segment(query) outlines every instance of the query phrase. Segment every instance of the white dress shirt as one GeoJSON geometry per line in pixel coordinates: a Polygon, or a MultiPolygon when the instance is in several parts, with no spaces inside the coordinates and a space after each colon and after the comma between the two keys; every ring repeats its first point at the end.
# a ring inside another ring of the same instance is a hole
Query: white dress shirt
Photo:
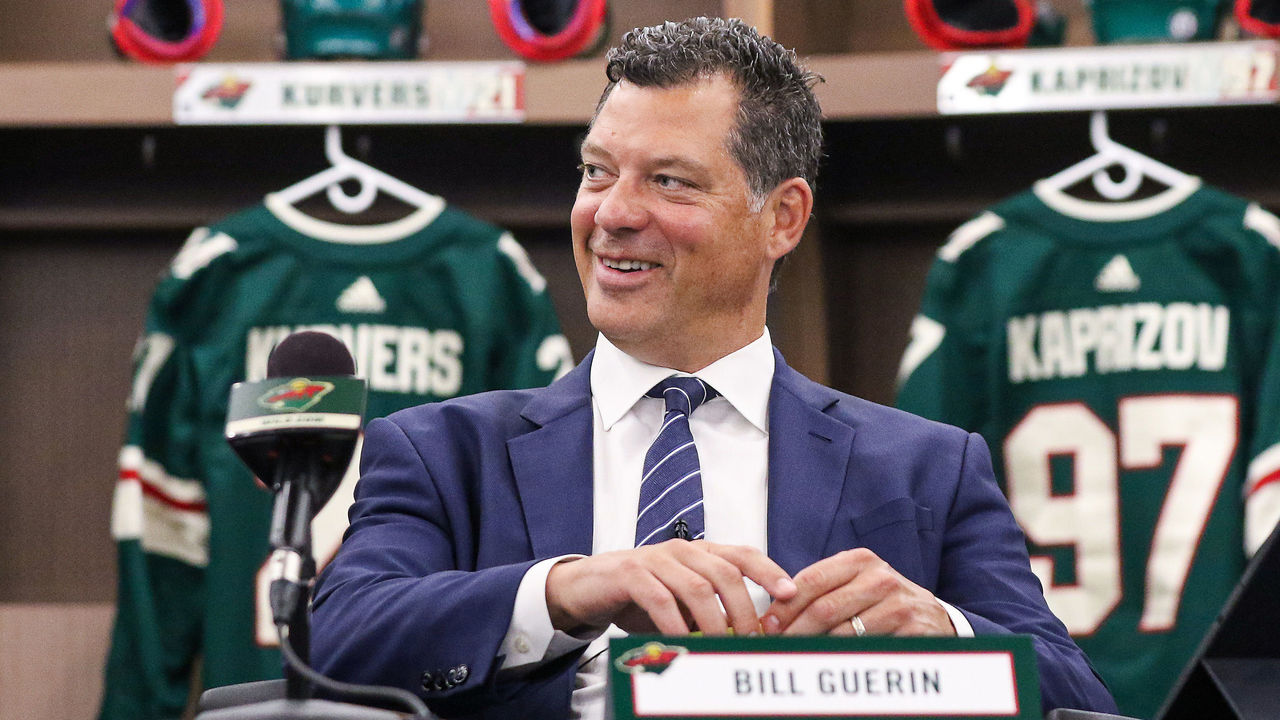
{"type": "MultiPolygon", "coordinates": [[[[700,458],[706,538],[716,543],[744,545],[767,551],[768,402],[774,371],[774,356],[768,329],[758,339],[695,373],[721,394],[692,413],[688,422],[700,458]]],[[[593,554],[633,548],[643,458],[662,425],[664,400],[644,395],[663,378],[686,373],[647,364],[633,358],[599,335],[591,370],[593,421],[593,554]]],[[[614,625],[596,637],[575,638],[552,627],[545,596],[545,578],[554,564],[577,556],[565,556],[536,563],[526,574],[518,590],[512,620],[503,643],[503,670],[513,670],[550,660],[590,643],[580,662],[572,699],[573,718],[603,718],[607,638],[625,634],[614,625]]],[[[762,614],[772,601],[761,587],[746,581],[758,613],[762,614]]],[[[942,602],[960,634],[973,635],[969,624],[957,610],[942,602]]]]}

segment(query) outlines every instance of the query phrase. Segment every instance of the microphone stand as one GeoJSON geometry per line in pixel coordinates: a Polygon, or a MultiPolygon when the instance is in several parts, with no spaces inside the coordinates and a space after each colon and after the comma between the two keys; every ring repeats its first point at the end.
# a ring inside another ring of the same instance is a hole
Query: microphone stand
{"type": "Polygon", "coordinates": [[[402,713],[374,707],[312,698],[317,686],[334,694],[378,700],[382,703],[405,706],[413,712],[412,717],[430,720],[434,717],[418,697],[400,688],[383,688],[342,683],[325,678],[309,666],[310,635],[309,622],[309,589],[315,577],[316,567],[312,553],[310,524],[313,516],[313,489],[321,477],[320,453],[314,452],[284,452],[276,474],[276,498],[273,506],[270,542],[274,549],[271,560],[273,578],[269,590],[273,619],[280,634],[281,649],[285,659],[284,698],[279,698],[279,682],[249,683],[210,690],[203,694],[196,720],[403,720],[402,713]],[[301,482],[288,478],[304,478],[301,482]]]}
{"type": "MultiPolygon", "coordinates": [[[[281,461],[277,467],[275,488],[279,488],[273,507],[269,539],[272,549],[273,578],[268,592],[275,625],[286,624],[294,652],[302,663],[310,663],[310,635],[307,590],[315,578],[315,562],[312,554],[310,524],[315,513],[312,506],[313,488],[320,472],[317,452],[281,452],[281,461]],[[290,481],[290,478],[304,478],[301,482],[290,481]]],[[[286,699],[303,700],[311,697],[314,689],[290,662],[285,664],[286,699]]]]}

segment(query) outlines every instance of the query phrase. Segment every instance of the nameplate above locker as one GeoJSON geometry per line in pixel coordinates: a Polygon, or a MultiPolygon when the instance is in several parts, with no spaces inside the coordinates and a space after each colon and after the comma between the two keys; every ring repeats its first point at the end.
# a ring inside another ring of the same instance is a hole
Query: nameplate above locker
{"type": "Polygon", "coordinates": [[[513,123],[524,121],[524,63],[504,62],[443,62],[287,63],[189,64],[177,66],[177,85],[173,98],[173,116],[175,123],[192,125],[513,123]]]}
{"type": "Polygon", "coordinates": [[[942,75],[937,88],[938,109],[941,114],[963,114],[1168,107],[1210,106],[1236,104],[1272,104],[1280,100],[1277,78],[1280,71],[1280,42],[1269,40],[1250,41],[1083,47],[950,53],[941,54],[942,75]]]}

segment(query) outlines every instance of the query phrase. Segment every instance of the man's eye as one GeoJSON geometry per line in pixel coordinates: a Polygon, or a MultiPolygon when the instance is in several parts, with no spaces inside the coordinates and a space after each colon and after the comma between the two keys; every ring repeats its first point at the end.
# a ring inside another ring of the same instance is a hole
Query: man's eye
{"type": "Polygon", "coordinates": [[[657,175],[655,181],[662,189],[681,189],[689,187],[689,183],[674,177],[667,175],[657,175]]]}
{"type": "Polygon", "coordinates": [[[600,177],[604,173],[600,167],[587,163],[579,163],[578,169],[586,179],[595,179],[600,177]]]}

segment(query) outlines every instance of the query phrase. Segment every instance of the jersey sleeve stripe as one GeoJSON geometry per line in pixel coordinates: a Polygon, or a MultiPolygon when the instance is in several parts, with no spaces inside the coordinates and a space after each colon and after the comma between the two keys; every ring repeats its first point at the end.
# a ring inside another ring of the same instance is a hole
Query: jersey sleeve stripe
{"type": "Polygon", "coordinates": [[[1246,495],[1250,495],[1256,492],[1262,487],[1280,480],[1280,444],[1276,444],[1261,452],[1249,465],[1247,473],[1246,490],[1246,495]]]}
{"type": "Polygon", "coordinates": [[[1261,234],[1274,246],[1280,249],[1280,219],[1263,209],[1255,203],[1249,205],[1244,216],[1244,226],[1261,234]]]}
{"type": "Polygon", "coordinates": [[[120,479],[125,480],[126,476],[135,477],[145,486],[150,486],[158,498],[163,499],[177,507],[184,505],[201,509],[205,508],[206,496],[203,486],[199,481],[177,477],[169,473],[160,463],[145,456],[142,449],[135,445],[126,445],[121,449],[119,457],[120,479]]]}
{"type": "Polygon", "coordinates": [[[1280,481],[1280,470],[1277,470],[1252,482],[1247,493],[1251,494],[1255,493],[1262,488],[1270,484],[1280,481]]]}
{"type": "Polygon", "coordinates": [[[908,346],[901,361],[896,381],[899,388],[903,385],[912,374],[941,344],[946,334],[946,327],[935,320],[921,314],[914,317],[910,330],[910,338],[908,346]]]}
{"type": "Polygon", "coordinates": [[[1002,229],[1005,225],[1004,219],[992,212],[987,211],[957,228],[951,235],[948,240],[938,251],[938,258],[948,262],[955,262],[961,255],[972,247],[978,242],[992,233],[1002,229]]]}
{"type": "Polygon", "coordinates": [[[146,481],[137,471],[127,470],[121,470],[119,477],[120,482],[128,482],[133,481],[138,482],[144,495],[174,509],[189,512],[207,512],[208,508],[207,503],[203,501],[186,501],[178,499],[167,494],[160,488],[153,484],[146,481]]]}
{"type": "Polygon", "coordinates": [[[526,251],[510,233],[503,233],[498,242],[497,248],[512,261],[517,271],[536,295],[542,293],[546,287],[546,280],[534,266],[526,251]]]}

